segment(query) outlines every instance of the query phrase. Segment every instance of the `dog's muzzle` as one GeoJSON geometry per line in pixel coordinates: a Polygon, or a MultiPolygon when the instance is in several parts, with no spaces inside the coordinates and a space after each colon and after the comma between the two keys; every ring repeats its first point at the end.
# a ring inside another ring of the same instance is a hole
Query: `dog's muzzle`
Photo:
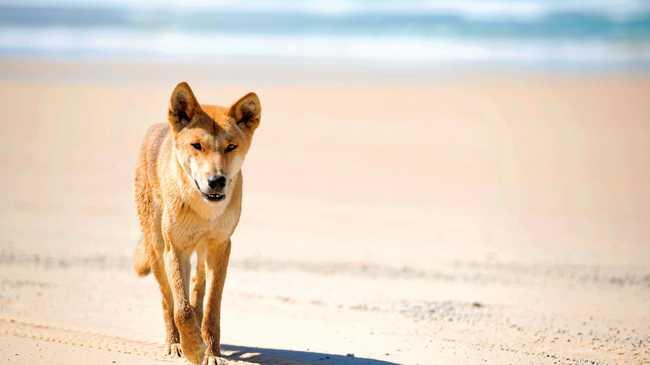
{"type": "Polygon", "coordinates": [[[217,202],[225,199],[226,196],[225,193],[206,193],[202,191],[197,181],[195,179],[194,181],[196,186],[199,191],[206,200],[213,202],[217,202]]]}

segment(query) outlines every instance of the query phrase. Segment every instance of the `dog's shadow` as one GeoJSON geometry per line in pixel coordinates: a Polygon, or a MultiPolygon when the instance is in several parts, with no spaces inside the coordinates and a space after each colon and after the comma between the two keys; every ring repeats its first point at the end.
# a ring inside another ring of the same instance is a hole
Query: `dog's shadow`
{"type": "Polygon", "coordinates": [[[222,356],[229,360],[238,361],[244,361],[257,364],[330,364],[357,365],[397,365],[397,363],[374,359],[357,357],[352,354],[344,355],[338,355],[314,352],[274,349],[228,345],[222,345],[222,356]]]}

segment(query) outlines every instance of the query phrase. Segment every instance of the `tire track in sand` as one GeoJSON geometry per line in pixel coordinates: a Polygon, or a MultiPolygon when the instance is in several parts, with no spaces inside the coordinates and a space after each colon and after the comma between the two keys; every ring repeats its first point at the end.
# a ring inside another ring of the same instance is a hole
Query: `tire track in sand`
{"type": "MultiPolygon", "coordinates": [[[[24,321],[6,317],[0,317],[0,334],[56,343],[85,348],[131,355],[152,359],[170,361],[171,357],[164,355],[165,346],[161,344],[118,337],[74,329],[61,328],[42,323],[24,321]]],[[[293,362],[260,354],[239,353],[235,351],[223,351],[223,355],[228,359],[225,364],[252,365],[259,363],[281,365],[291,365],[293,362]],[[234,357],[245,358],[254,356],[255,363],[231,359],[234,357]]],[[[178,363],[187,363],[179,359],[178,363]]]]}

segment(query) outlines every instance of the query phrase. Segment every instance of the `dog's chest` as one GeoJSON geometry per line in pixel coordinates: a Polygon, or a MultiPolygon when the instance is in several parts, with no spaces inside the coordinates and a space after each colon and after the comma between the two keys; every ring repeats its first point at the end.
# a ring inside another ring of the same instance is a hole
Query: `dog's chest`
{"type": "Polygon", "coordinates": [[[211,222],[189,220],[185,222],[180,222],[172,227],[174,245],[189,248],[207,241],[215,241],[222,242],[227,240],[232,232],[232,229],[229,229],[218,221],[211,222]]]}
{"type": "Polygon", "coordinates": [[[174,244],[181,247],[190,248],[198,244],[208,241],[212,241],[223,242],[229,239],[237,224],[239,216],[239,210],[227,209],[222,214],[211,219],[206,219],[199,215],[188,212],[171,224],[171,228],[174,244]]]}

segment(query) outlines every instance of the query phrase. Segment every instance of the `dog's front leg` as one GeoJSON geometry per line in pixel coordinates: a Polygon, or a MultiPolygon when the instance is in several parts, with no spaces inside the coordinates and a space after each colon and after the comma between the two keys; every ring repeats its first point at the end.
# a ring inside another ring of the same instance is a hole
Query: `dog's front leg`
{"type": "Polygon", "coordinates": [[[200,334],[197,319],[188,299],[189,289],[189,275],[191,267],[189,257],[189,253],[178,250],[170,244],[166,244],[164,256],[165,266],[171,288],[174,304],[174,320],[179,331],[181,346],[183,353],[190,362],[197,364],[201,362],[204,346],[200,334]]]}
{"type": "Polygon", "coordinates": [[[206,263],[206,274],[207,284],[205,310],[202,326],[202,335],[207,347],[205,353],[204,364],[209,365],[218,365],[222,363],[219,358],[220,354],[220,318],[221,300],[227,269],[231,245],[230,239],[224,242],[211,242],[207,248],[206,263]]]}
{"type": "Polygon", "coordinates": [[[203,312],[203,308],[205,288],[205,246],[202,245],[196,249],[197,257],[197,264],[195,274],[192,280],[190,299],[190,302],[197,317],[197,322],[202,324],[203,312]]]}

